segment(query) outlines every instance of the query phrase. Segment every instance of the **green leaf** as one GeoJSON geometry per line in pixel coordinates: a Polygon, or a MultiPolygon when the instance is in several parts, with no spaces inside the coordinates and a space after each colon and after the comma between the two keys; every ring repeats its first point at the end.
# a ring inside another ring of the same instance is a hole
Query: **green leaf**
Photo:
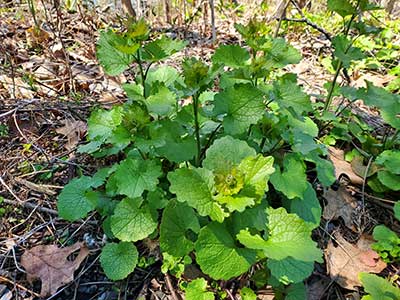
{"type": "Polygon", "coordinates": [[[383,9],[383,7],[373,4],[375,3],[370,3],[370,0],[360,0],[360,2],[359,6],[362,12],[363,11],[367,11],[378,10],[383,9]]]}
{"type": "Polygon", "coordinates": [[[176,109],[177,103],[176,99],[176,95],[165,86],[161,85],[155,93],[149,96],[146,100],[146,105],[148,109],[150,114],[154,114],[160,116],[167,116],[171,114],[176,109]]]}
{"type": "Polygon", "coordinates": [[[245,273],[256,261],[256,252],[250,249],[240,248],[236,246],[234,238],[230,234],[226,227],[222,224],[213,222],[201,229],[195,245],[196,255],[196,259],[202,271],[217,280],[222,279],[227,280],[245,273]]]}
{"type": "Polygon", "coordinates": [[[395,191],[400,191],[400,175],[395,175],[390,172],[386,171],[379,171],[377,176],[380,182],[386,186],[387,187],[395,191]]]}
{"type": "Polygon", "coordinates": [[[310,262],[315,261],[322,262],[321,258],[322,254],[320,249],[318,249],[316,243],[311,238],[311,229],[306,222],[296,215],[294,214],[288,214],[284,208],[272,209],[274,208],[267,208],[268,218],[268,239],[264,240],[260,235],[251,235],[250,231],[242,230],[237,236],[239,241],[248,248],[253,249],[262,250],[267,257],[276,260],[281,260],[290,257],[302,261],[310,262]]]}
{"type": "Polygon", "coordinates": [[[241,300],[256,300],[257,298],[257,296],[252,289],[245,287],[243,288],[242,288],[240,292],[241,300]]]}
{"type": "Polygon", "coordinates": [[[174,68],[170,66],[161,66],[159,67],[154,69],[150,69],[147,76],[146,81],[147,84],[152,85],[156,82],[164,83],[166,87],[172,87],[175,82],[180,77],[178,71],[174,68]]]}
{"type": "Polygon", "coordinates": [[[251,229],[255,229],[259,231],[267,231],[266,221],[267,217],[266,210],[266,205],[264,201],[262,203],[253,207],[245,209],[243,212],[236,212],[232,215],[231,219],[228,219],[228,223],[234,234],[240,233],[240,230],[248,228],[251,229]]]}
{"type": "Polygon", "coordinates": [[[356,8],[352,6],[351,2],[348,0],[328,0],[328,9],[332,11],[334,11],[343,17],[354,14],[357,12],[356,8]]]}
{"type": "Polygon", "coordinates": [[[112,280],[120,280],[126,278],[129,274],[133,272],[137,264],[138,260],[138,252],[136,248],[132,243],[124,242],[118,243],[107,243],[103,248],[100,257],[100,262],[103,269],[108,278],[112,280]]]}
{"type": "Polygon", "coordinates": [[[302,282],[306,278],[310,276],[314,269],[314,262],[309,262],[297,260],[291,257],[288,257],[282,260],[278,260],[268,259],[267,264],[268,267],[271,271],[272,276],[276,277],[279,281],[285,284],[302,282]]]}
{"type": "Polygon", "coordinates": [[[184,82],[188,88],[192,91],[191,94],[195,94],[199,90],[200,90],[209,83],[212,78],[209,73],[209,66],[200,60],[192,57],[192,58],[184,60],[182,64],[184,80],[184,82]]]}
{"type": "Polygon", "coordinates": [[[122,87],[129,99],[140,102],[144,102],[144,98],[143,93],[144,95],[144,90],[143,85],[134,83],[128,83],[130,84],[124,83],[126,84],[122,84],[122,87]]]}
{"type": "Polygon", "coordinates": [[[123,117],[123,110],[122,106],[116,106],[110,110],[102,110],[102,109],[94,111],[91,115],[88,120],[88,136],[90,140],[98,139],[97,140],[105,141],[113,135],[113,131],[121,124],[123,117]]]}
{"type": "Polygon", "coordinates": [[[193,209],[184,203],[181,203],[171,200],[163,212],[160,229],[160,245],[161,249],[176,257],[181,257],[193,250],[194,244],[187,236],[188,231],[191,230],[195,233],[198,233],[200,229],[199,221],[193,209]]]}
{"type": "Polygon", "coordinates": [[[315,162],[316,164],[317,176],[321,183],[326,187],[330,186],[334,183],[336,179],[334,171],[334,166],[332,162],[326,159],[318,158],[315,162]]]}
{"type": "Polygon", "coordinates": [[[265,106],[263,99],[263,93],[259,90],[250,84],[237,84],[232,87],[230,87],[226,90],[215,95],[214,106],[215,104],[214,113],[217,115],[224,115],[223,122],[224,129],[227,134],[236,135],[240,134],[246,131],[250,125],[255,124],[263,117],[265,106]]]}
{"type": "Polygon", "coordinates": [[[299,63],[302,58],[301,53],[296,49],[290,45],[282,38],[271,38],[259,48],[265,52],[265,57],[267,68],[282,68],[289,64],[295,64],[299,63]]]}
{"type": "Polygon", "coordinates": [[[245,174],[244,183],[244,190],[243,194],[246,194],[246,189],[253,190],[252,193],[255,193],[256,195],[263,196],[268,189],[268,185],[267,185],[270,175],[274,173],[275,170],[273,166],[274,159],[271,156],[265,157],[261,154],[256,155],[258,156],[252,157],[248,157],[242,160],[237,169],[245,174]]]}
{"type": "Polygon", "coordinates": [[[393,211],[394,209],[394,215],[396,219],[400,220],[400,201],[399,201],[395,203],[394,206],[393,211]]]}
{"type": "Polygon", "coordinates": [[[188,300],[215,300],[214,293],[210,292],[207,291],[207,281],[203,278],[199,278],[190,282],[186,288],[185,289],[185,299],[188,300]]]}
{"type": "Polygon", "coordinates": [[[114,76],[114,75],[118,75],[128,68],[134,59],[134,55],[123,53],[114,46],[120,44],[121,40],[120,36],[110,30],[100,32],[100,38],[97,44],[97,56],[100,63],[104,68],[107,74],[114,76]]]}
{"type": "Polygon", "coordinates": [[[116,183],[118,189],[118,193],[125,195],[131,198],[135,198],[141,196],[144,190],[150,191],[154,191],[158,183],[158,179],[162,174],[161,168],[159,164],[154,160],[148,160],[134,159],[128,158],[119,164],[115,173],[114,179],[116,183]]]}
{"type": "Polygon", "coordinates": [[[126,198],[119,203],[118,203],[111,218],[111,229],[114,236],[123,241],[134,242],[148,237],[157,227],[157,220],[152,213],[147,205],[142,205],[143,199],[139,198],[132,199],[130,198],[126,198]]]}
{"type": "Polygon", "coordinates": [[[173,162],[177,162],[178,163],[191,160],[197,152],[196,146],[196,142],[193,136],[188,134],[188,131],[178,122],[166,119],[151,123],[149,128],[151,139],[151,143],[158,155],[164,157],[173,162]]]}
{"type": "Polygon", "coordinates": [[[320,222],[321,214],[321,207],[315,191],[310,183],[307,182],[307,188],[304,194],[301,198],[295,198],[290,200],[290,212],[296,214],[304,220],[312,224],[314,228],[319,226],[320,222]]]}
{"type": "Polygon", "coordinates": [[[304,193],[307,188],[307,179],[305,171],[305,165],[297,155],[293,154],[286,154],[283,163],[285,171],[281,172],[280,168],[276,168],[276,171],[272,175],[270,180],[273,185],[275,189],[283,193],[286,197],[290,199],[296,198],[302,198],[304,193]],[[296,184],[293,184],[293,178],[297,179],[296,180],[296,184]]]}
{"type": "Polygon", "coordinates": [[[354,61],[361,60],[367,57],[363,54],[361,49],[356,47],[353,47],[350,39],[344,35],[338,35],[333,38],[332,43],[333,47],[335,48],[334,55],[342,62],[344,67],[349,68],[351,63],[354,61]]]}
{"type": "Polygon", "coordinates": [[[256,155],[256,151],[251,147],[244,141],[237,139],[235,139],[230,136],[226,136],[219,139],[215,140],[206,152],[206,157],[203,162],[203,166],[209,170],[213,170],[217,172],[222,172],[226,170],[230,170],[234,166],[239,164],[243,159],[247,157],[256,155]]]}
{"type": "Polygon", "coordinates": [[[215,52],[213,56],[212,55],[212,60],[214,64],[222,64],[226,66],[234,68],[238,68],[243,67],[247,65],[250,58],[250,55],[248,51],[238,45],[221,45],[215,52]]]}
{"type": "Polygon", "coordinates": [[[160,188],[158,188],[154,191],[151,191],[147,193],[146,199],[151,210],[157,211],[156,210],[165,208],[169,202],[166,197],[166,192],[160,188]]]}
{"type": "Polygon", "coordinates": [[[383,119],[390,125],[397,129],[400,129],[400,117],[397,115],[400,110],[400,96],[390,93],[383,88],[376,87],[370,82],[366,81],[367,85],[367,89],[363,88],[360,89],[358,94],[360,99],[364,100],[365,104],[378,107],[380,110],[383,119]]]}
{"type": "Polygon", "coordinates": [[[143,60],[151,62],[156,62],[167,58],[173,54],[181,50],[185,47],[187,43],[185,41],[175,40],[164,36],[147,44],[143,47],[142,58],[143,60]]]}
{"type": "Polygon", "coordinates": [[[300,86],[288,76],[285,76],[274,82],[273,89],[273,96],[276,101],[281,108],[291,108],[295,111],[300,114],[304,112],[308,112],[312,110],[311,102],[309,96],[302,91],[300,86]]]}
{"type": "Polygon", "coordinates": [[[196,209],[201,216],[210,216],[212,220],[222,222],[226,215],[220,205],[214,201],[212,196],[213,178],[211,171],[204,169],[192,169],[182,168],[176,170],[173,172],[168,174],[168,179],[171,183],[170,192],[176,194],[178,202],[186,202],[190,206],[196,209]]]}
{"type": "Polygon", "coordinates": [[[396,243],[399,239],[399,238],[396,233],[385,226],[383,225],[379,225],[375,227],[373,231],[373,238],[378,241],[385,241],[385,240],[396,243]]]}
{"type": "Polygon", "coordinates": [[[303,300],[307,298],[307,291],[305,286],[304,283],[300,282],[300,283],[292,284],[285,290],[286,294],[285,300],[303,300]]]}
{"type": "Polygon", "coordinates": [[[368,296],[364,296],[361,300],[393,300],[400,299],[400,289],[394,286],[389,282],[383,278],[380,277],[374,274],[360,273],[359,278],[364,288],[365,292],[369,294],[368,296]]]}
{"type": "Polygon", "coordinates": [[[255,202],[253,197],[244,196],[240,195],[240,194],[232,196],[228,195],[219,194],[215,196],[215,198],[218,202],[222,204],[231,212],[237,211],[242,212],[246,209],[246,207],[252,206],[256,203],[255,202]]]}
{"type": "Polygon", "coordinates": [[[106,167],[102,168],[95,173],[92,178],[92,184],[91,184],[93,188],[97,188],[104,184],[105,183],[107,178],[115,171],[116,167],[114,164],[112,167],[106,167]]]}
{"type": "Polygon", "coordinates": [[[148,25],[144,19],[143,18],[138,21],[128,25],[127,37],[137,40],[146,40],[148,37],[150,33],[150,29],[148,25]]]}
{"type": "Polygon", "coordinates": [[[400,151],[396,150],[385,150],[376,158],[375,162],[378,164],[385,166],[386,169],[391,172],[391,173],[400,175],[400,151]]]}
{"type": "Polygon", "coordinates": [[[82,177],[71,180],[63,189],[58,198],[57,206],[60,217],[69,221],[74,221],[86,217],[87,213],[94,209],[95,205],[87,196],[88,192],[92,191],[91,187],[93,183],[92,177],[82,176],[82,177]]]}

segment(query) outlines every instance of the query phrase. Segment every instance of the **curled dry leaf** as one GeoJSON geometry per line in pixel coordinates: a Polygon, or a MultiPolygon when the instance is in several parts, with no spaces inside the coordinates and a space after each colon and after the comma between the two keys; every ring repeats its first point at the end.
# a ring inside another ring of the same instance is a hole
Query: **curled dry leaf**
{"type": "Polygon", "coordinates": [[[87,130],[87,126],[85,122],[67,119],[63,121],[64,125],[64,126],[56,129],[56,132],[67,137],[68,141],[65,146],[66,150],[71,150],[75,148],[79,142],[82,137],[83,137],[87,130]]]}
{"type": "Polygon", "coordinates": [[[340,216],[343,220],[346,227],[347,227],[353,231],[358,232],[353,221],[354,220],[355,210],[358,206],[357,202],[342,184],[336,191],[332,189],[327,190],[324,194],[327,204],[324,208],[323,213],[323,218],[327,220],[337,220],[340,216]]]}
{"type": "Polygon", "coordinates": [[[73,279],[74,271],[79,268],[80,265],[89,253],[89,250],[85,247],[83,243],[77,243],[69,247],[59,248],[55,245],[43,245],[37,246],[29,250],[25,251],[21,258],[21,264],[25,269],[27,273],[27,278],[30,282],[38,277],[42,281],[42,286],[40,296],[45,297],[54,294],[58,288],[74,280],[73,279]],[[79,249],[79,253],[73,261],[67,260],[68,256],[79,249]]]}
{"type": "Polygon", "coordinates": [[[356,286],[361,286],[358,276],[359,272],[379,273],[386,267],[386,263],[382,261],[377,253],[371,249],[371,245],[374,241],[370,238],[366,236],[362,236],[356,245],[347,242],[342,236],[338,235],[335,237],[338,245],[336,247],[331,240],[325,252],[325,256],[328,273],[338,284],[347,289],[355,289],[356,286]]]}
{"type": "Polygon", "coordinates": [[[373,175],[379,171],[379,167],[374,163],[373,162],[367,167],[368,166],[364,164],[363,159],[361,156],[356,156],[352,159],[351,164],[352,169],[358,176],[363,177],[366,175],[369,177],[373,175]]]}
{"type": "Polygon", "coordinates": [[[348,177],[353,184],[362,185],[363,183],[363,178],[357,175],[353,170],[351,164],[344,159],[344,154],[343,150],[337,149],[333,147],[329,147],[329,158],[332,162],[334,166],[335,170],[335,175],[338,180],[339,178],[342,174],[348,177]]]}

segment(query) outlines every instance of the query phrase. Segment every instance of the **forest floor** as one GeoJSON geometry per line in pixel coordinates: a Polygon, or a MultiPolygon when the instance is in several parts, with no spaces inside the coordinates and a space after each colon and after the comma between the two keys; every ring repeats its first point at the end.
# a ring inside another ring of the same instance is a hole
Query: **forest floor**
{"type": "MultiPolygon", "coordinates": [[[[0,300],[19,299],[40,299],[40,281],[31,282],[21,265],[21,254],[37,245],[57,245],[61,247],[73,245],[77,242],[85,242],[89,249],[89,254],[83,261],[73,278],[47,299],[89,300],[134,299],[176,299],[175,289],[177,282],[161,273],[159,261],[149,266],[138,267],[133,275],[124,281],[116,282],[109,281],[100,268],[99,259],[100,250],[105,241],[105,237],[94,213],[83,221],[71,223],[58,218],[56,207],[57,194],[70,180],[79,174],[93,174],[102,162],[76,152],[77,147],[85,141],[87,117],[95,107],[107,107],[124,102],[126,98],[120,84],[132,78],[128,71],[117,78],[106,75],[96,60],[96,43],[99,29],[120,24],[118,18],[107,12],[80,9],[73,13],[47,6],[39,5],[37,17],[42,24],[39,32],[34,32],[34,22],[27,5],[0,8],[0,197],[0,295],[0,300]]],[[[393,219],[392,205],[396,199],[381,199],[361,192],[361,185],[351,182],[346,186],[341,186],[337,192],[326,196],[324,201],[331,201],[340,206],[324,212],[325,219],[314,236],[323,248],[332,247],[328,242],[334,233],[338,242],[344,245],[344,251],[362,251],[362,246],[353,242],[367,239],[374,225],[383,223],[400,234],[400,224],[393,219]]],[[[252,12],[248,12],[239,18],[235,15],[217,19],[217,44],[211,41],[209,27],[205,28],[201,19],[192,23],[190,27],[166,26],[155,19],[152,26],[155,30],[166,31],[169,35],[188,39],[190,46],[165,63],[175,64],[187,56],[196,56],[208,60],[219,42],[225,44],[240,42],[233,26],[234,22],[247,23],[252,12]]],[[[298,75],[299,82],[308,94],[317,95],[324,91],[323,84],[333,76],[321,65],[320,56],[330,56],[330,44],[322,35],[313,31],[287,32],[286,37],[303,55],[302,63],[287,68],[298,75]]],[[[327,272],[326,265],[318,265],[307,283],[309,299],[359,299],[360,293],[345,289],[327,272]]],[[[360,86],[365,78],[383,87],[393,80],[393,75],[365,72],[353,81],[360,86]]],[[[143,244],[141,251],[157,257],[157,246],[149,240],[148,244],[143,244]]],[[[383,271],[387,274],[400,274],[399,265],[391,264],[383,271]]],[[[259,295],[259,299],[273,299],[272,290],[267,287],[259,295]]],[[[337,164],[348,168],[340,153],[336,151],[337,164]]],[[[360,106],[360,110],[377,118],[374,112],[360,106]]],[[[371,268],[376,265],[374,254],[369,253],[367,259],[373,261],[371,268]]],[[[332,260],[339,259],[340,254],[332,250],[332,260]]],[[[59,259],[56,248],[53,260],[59,259]]],[[[353,170],[347,170],[351,178],[354,174],[353,170]]],[[[348,273],[356,272],[349,267],[348,273]]]]}

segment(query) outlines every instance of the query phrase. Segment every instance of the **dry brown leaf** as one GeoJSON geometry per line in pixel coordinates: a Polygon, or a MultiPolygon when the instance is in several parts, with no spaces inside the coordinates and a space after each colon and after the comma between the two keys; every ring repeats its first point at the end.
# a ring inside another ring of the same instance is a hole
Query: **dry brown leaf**
{"type": "Polygon", "coordinates": [[[366,88],[366,81],[368,81],[373,82],[375,86],[380,87],[384,87],[393,80],[396,79],[396,76],[388,74],[383,75],[381,74],[375,74],[368,73],[361,75],[358,79],[353,82],[353,86],[357,88],[361,88],[362,87],[366,88]]]}
{"type": "Polygon", "coordinates": [[[47,43],[49,42],[50,36],[48,32],[40,28],[35,27],[37,26],[32,26],[25,31],[27,45],[31,48],[38,47],[36,46],[46,47],[47,43]]]}
{"type": "MultiPolygon", "coordinates": [[[[352,159],[351,164],[352,169],[358,176],[363,177],[364,177],[367,170],[367,166],[364,164],[363,159],[361,156],[356,156],[352,159]]],[[[373,175],[379,171],[379,167],[374,163],[372,162],[368,168],[368,172],[367,177],[369,177],[373,175]]]]}
{"type": "Polygon", "coordinates": [[[348,242],[341,236],[337,234],[336,239],[337,244],[336,248],[331,240],[325,252],[325,257],[327,265],[328,274],[341,286],[348,289],[355,289],[356,286],[361,286],[361,283],[358,278],[359,272],[379,273],[386,267],[386,263],[382,261],[377,253],[371,249],[371,245],[374,241],[366,236],[362,236],[355,246],[348,242]]]}
{"type": "Polygon", "coordinates": [[[335,169],[335,175],[337,179],[343,174],[347,176],[353,184],[363,185],[363,178],[357,175],[353,170],[350,163],[344,160],[344,154],[343,150],[337,149],[333,147],[329,147],[329,157],[333,164],[335,169]]]}
{"type": "Polygon", "coordinates": [[[85,122],[68,119],[67,119],[63,121],[64,125],[64,126],[56,129],[56,132],[63,135],[67,137],[68,141],[65,146],[66,150],[71,150],[75,148],[79,142],[81,138],[82,137],[83,137],[87,130],[87,126],[85,122]]]}
{"type": "Polygon", "coordinates": [[[353,220],[354,212],[357,207],[357,202],[351,195],[344,186],[340,185],[337,191],[331,189],[327,190],[324,194],[327,204],[324,208],[323,214],[323,218],[327,220],[337,220],[340,216],[343,220],[345,225],[350,229],[356,232],[358,231],[354,225],[353,220]]]}
{"type": "Polygon", "coordinates": [[[15,98],[28,99],[33,98],[34,94],[29,85],[20,78],[17,77],[13,79],[14,78],[9,77],[6,75],[0,75],[0,86],[3,85],[5,89],[7,89],[10,96],[13,97],[15,93],[15,98]]]}
{"type": "Polygon", "coordinates": [[[85,247],[83,243],[77,243],[69,247],[59,248],[55,245],[43,245],[37,246],[29,250],[25,251],[21,258],[21,264],[25,269],[27,273],[27,279],[31,281],[37,278],[41,279],[42,285],[40,296],[45,297],[54,294],[58,288],[72,281],[73,281],[74,271],[79,268],[80,265],[89,253],[89,250],[85,247]],[[67,260],[68,256],[79,249],[79,253],[76,258],[72,261],[67,260]]]}

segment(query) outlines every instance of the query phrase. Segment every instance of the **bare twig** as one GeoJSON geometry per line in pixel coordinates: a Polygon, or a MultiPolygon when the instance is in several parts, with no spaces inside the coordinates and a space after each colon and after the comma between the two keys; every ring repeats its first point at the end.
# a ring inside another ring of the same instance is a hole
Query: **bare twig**
{"type": "Polygon", "coordinates": [[[5,182],[1,176],[0,177],[0,182],[6,189],[18,202],[17,202],[19,205],[24,204],[24,200],[23,202],[13,191],[5,182]]]}
{"type": "Polygon", "coordinates": [[[179,296],[176,293],[171,281],[170,275],[167,273],[166,275],[165,273],[165,278],[167,286],[171,294],[173,299],[176,300],[181,300],[179,296]]]}
{"type": "Polygon", "coordinates": [[[21,206],[30,209],[35,209],[38,211],[50,214],[51,215],[58,216],[58,212],[52,209],[46,208],[30,202],[25,202],[21,200],[18,202],[13,200],[7,199],[3,199],[4,203],[8,204],[21,206]]]}
{"type": "Polygon", "coordinates": [[[0,282],[6,282],[10,284],[14,285],[18,288],[27,292],[36,297],[41,297],[40,295],[29,289],[3,276],[0,276],[0,282]]]}
{"type": "MultiPolygon", "coordinates": [[[[282,21],[287,18],[284,16],[286,15],[286,11],[290,3],[290,1],[287,1],[284,6],[281,12],[280,12],[277,26],[275,30],[274,36],[275,38],[278,37],[279,31],[281,27],[282,21]]],[[[282,5],[281,3],[279,6],[282,5]]]]}

